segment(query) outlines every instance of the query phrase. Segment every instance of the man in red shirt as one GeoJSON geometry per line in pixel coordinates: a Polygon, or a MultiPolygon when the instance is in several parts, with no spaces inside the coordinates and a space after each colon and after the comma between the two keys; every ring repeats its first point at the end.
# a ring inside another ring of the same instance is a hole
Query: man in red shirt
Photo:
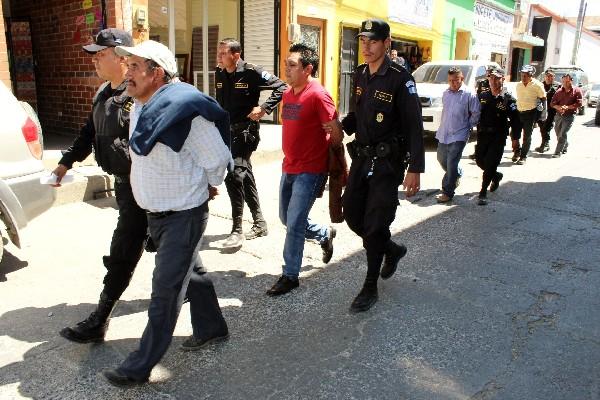
{"type": "Polygon", "coordinates": [[[562,87],[558,89],[552,98],[550,107],[556,110],[555,123],[555,130],[558,142],[552,158],[557,158],[566,153],[568,145],[567,134],[573,124],[575,114],[582,105],[582,93],[580,88],[572,86],[572,76],[568,73],[562,77],[562,87]]]}
{"type": "Polygon", "coordinates": [[[299,286],[298,278],[301,266],[305,239],[313,239],[319,242],[323,250],[323,262],[328,263],[333,255],[333,239],[336,233],[334,228],[312,222],[308,217],[317,195],[321,192],[327,176],[328,147],[330,142],[340,145],[343,137],[334,102],[330,95],[314,78],[318,69],[319,59],[315,50],[303,44],[295,44],[290,47],[288,56],[285,62],[285,71],[287,82],[290,87],[283,93],[282,126],[282,144],[284,155],[280,185],[279,217],[287,229],[283,253],[284,263],[282,275],[267,293],[270,296],[282,295],[299,286]]]}

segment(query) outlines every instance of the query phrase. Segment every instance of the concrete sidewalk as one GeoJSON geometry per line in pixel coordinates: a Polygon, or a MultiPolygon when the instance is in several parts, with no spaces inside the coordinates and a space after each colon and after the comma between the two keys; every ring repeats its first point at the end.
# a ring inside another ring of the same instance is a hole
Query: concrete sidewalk
{"type": "MultiPolygon", "coordinates": [[[[75,163],[69,174],[74,175],[74,181],[56,189],[56,198],[54,206],[81,201],[88,201],[113,196],[114,178],[97,166],[92,154],[87,159],[80,163],[75,163]]],[[[284,158],[281,149],[281,125],[263,123],[260,130],[261,141],[257,150],[252,157],[253,164],[258,165],[284,158]]],[[[75,138],[74,136],[53,136],[46,139],[43,161],[46,168],[49,172],[55,168],[62,156],[61,150],[67,149],[72,143],[75,138]]]]}
{"type": "MultiPolygon", "coordinates": [[[[490,195],[490,203],[483,207],[475,204],[482,173],[466,155],[473,151],[471,142],[461,163],[466,172],[452,204],[437,204],[431,194],[439,188],[442,172],[432,148],[426,152],[427,173],[421,177],[422,192],[409,202],[399,192],[400,206],[391,228],[394,241],[405,243],[409,250],[393,278],[379,283],[380,300],[371,311],[356,316],[347,311],[364,278],[366,259],[360,239],[343,224],[337,224],[334,257],[328,265],[322,264],[319,244],[306,243],[299,289],[279,298],[268,298],[264,292],[280,275],[285,229],[278,219],[279,160],[257,166],[255,175],[270,235],[246,242],[239,251],[229,251],[218,246],[231,229],[229,198],[224,193],[209,204],[211,212],[201,255],[215,286],[231,335],[230,341],[195,352],[181,352],[177,347],[191,332],[188,304],[183,307],[170,349],[151,375],[150,384],[127,391],[111,387],[98,374],[103,368],[115,366],[137,347],[146,321],[155,255],[145,253],[114,314],[104,344],[76,344],[59,337],[58,330],[87,316],[95,307],[105,270],[102,264],[118,214],[114,198],[72,203],[49,210],[28,225],[27,242],[20,250],[9,244],[0,272],[0,399],[133,399],[230,399],[519,400],[594,400],[600,398],[600,318],[598,312],[600,279],[599,166],[600,127],[582,125],[579,116],[570,138],[569,154],[554,160],[547,154],[532,154],[524,167],[512,164],[508,145],[500,169],[505,174],[499,190],[490,195]]],[[[326,197],[315,202],[310,218],[324,223],[328,220],[326,197]]]]}

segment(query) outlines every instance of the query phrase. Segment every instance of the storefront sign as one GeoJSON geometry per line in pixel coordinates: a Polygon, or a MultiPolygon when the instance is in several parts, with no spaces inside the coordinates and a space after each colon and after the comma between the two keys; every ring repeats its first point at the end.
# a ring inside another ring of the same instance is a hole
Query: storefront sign
{"type": "Polygon", "coordinates": [[[433,20],[433,0],[388,0],[388,6],[389,20],[393,22],[397,22],[416,26],[431,29],[433,20]]]}
{"type": "Polygon", "coordinates": [[[474,41],[473,54],[485,59],[489,58],[490,53],[508,54],[509,45],[513,27],[513,15],[489,6],[480,2],[476,2],[474,12],[474,28],[473,37],[474,41]]]}

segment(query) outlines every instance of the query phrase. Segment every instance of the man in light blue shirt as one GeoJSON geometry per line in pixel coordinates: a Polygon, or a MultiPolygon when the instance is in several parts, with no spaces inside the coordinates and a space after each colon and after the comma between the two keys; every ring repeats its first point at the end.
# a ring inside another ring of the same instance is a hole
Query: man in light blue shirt
{"type": "Polygon", "coordinates": [[[448,79],[449,87],[444,91],[442,99],[443,108],[440,126],[436,134],[436,139],[438,140],[437,157],[439,163],[445,172],[442,182],[442,193],[436,197],[437,203],[446,203],[452,200],[462,172],[458,165],[472,129],[478,122],[480,114],[480,106],[476,95],[463,83],[464,77],[459,67],[451,67],[448,71],[448,79]]]}

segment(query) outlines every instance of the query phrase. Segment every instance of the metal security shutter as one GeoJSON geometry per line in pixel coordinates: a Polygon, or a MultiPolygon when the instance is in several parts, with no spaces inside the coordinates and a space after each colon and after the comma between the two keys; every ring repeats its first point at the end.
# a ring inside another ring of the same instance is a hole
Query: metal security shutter
{"type": "MultiPolygon", "coordinates": [[[[243,51],[245,61],[262,66],[267,71],[272,74],[277,74],[274,67],[275,53],[275,31],[274,27],[275,9],[275,0],[244,0],[243,4],[244,8],[243,13],[244,17],[243,26],[244,47],[243,51]]],[[[267,99],[271,92],[269,91],[262,91],[259,105],[267,99]]],[[[262,120],[273,121],[274,112],[270,115],[265,115],[262,120]]]]}

